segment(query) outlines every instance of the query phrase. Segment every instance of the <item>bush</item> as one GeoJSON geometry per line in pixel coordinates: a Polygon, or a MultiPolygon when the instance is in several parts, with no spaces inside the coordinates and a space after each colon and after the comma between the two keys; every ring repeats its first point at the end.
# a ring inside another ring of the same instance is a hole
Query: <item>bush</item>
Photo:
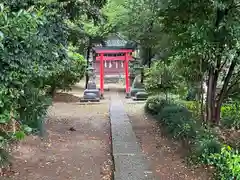
{"type": "Polygon", "coordinates": [[[156,115],[166,106],[170,103],[170,102],[163,98],[162,96],[157,95],[155,96],[150,96],[147,100],[145,106],[145,111],[150,114],[152,115],[156,115]]]}
{"type": "Polygon", "coordinates": [[[190,111],[195,114],[198,110],[197,107],[197,103],[199,102],[195,101],[180,101],[180,103],[190,111]]]}
{"type": "Polygon", "coordinates": [[[203,127],[200,127],[198,131],[196,132],[197,134],[192,144],[190,157],[192,162],[203,164],[208,164],[211,154],[215,153],[219,153],[221,149],[222,145],[218,138],[217,139],[217,135],[213,133],[214,132],[210,129],[207,129],[203,127]]]}
{"type": "Polygon", "coordinates": [[[153,97],[149,97],[145,105],[145,108],[146,112],[156,116],[157,121],[164,125],[166,129],[168,134],[169,134],[173,137],[179,139],[192,139],[195,135],[196,137],[195,129],[196,123],[193,119],[192,114],[188,109],[179,104],[174,104],[173,101],[167,100],[160,96],[151,96],[153,97]]]}
{"type": "Polygon", "coordinates": [[[20,108],[18,110],[20,118],[20,122],[23,124],[27,125],[32,128],[34,132],[38,131],[42,128],[40,127],[39,126],[39,121],[40,121],[46,118],[44,117],[46,116],[48,107],[51,105],[52,99],[48,96],[46,96],[45,92],[36,88],[29,88],[29,86],[28,86],[24,88],[24,94],[22,94],[19,98],[19,104],[20,108]]]}
{"type": "Polygon", "coordinates": [[[54,95],[56,90],[58,89],[65,90],[70,90],[72,85],[73,85],[80,81],[83,77],[85,72],[86,62],[82,55],[79,54],[73,51],[69,51],[68,54],[69,61],[67,65],[64,67],[62,71],[54,73],[50,78],[49,77],[45,83],[49,85],[51,87],[49,90],[49,94],[54,95]]]}
{"type": "Polygon", "coordinates": [[[214,166],[216,169],[216,175],[217,179],[222,180],[227,180],[225,179],[234,180],[240,180],[240,153],[237,151],[228,146],[224,146],[221,150],[221,152],[220,153],[216,153],[211,155],[209,160],[209,164],[214,166]]]}
{"type": "Polygon", "coordinates": [[[167,64],[162,61],[159,61],[152,64],[151,68],[147,69],[146,73],[145,74],[145,79],[144,83],[146,91],[150,94],[157,93],[161,92],[167,94],[171,92],[173,93],[177,91],[180,87],[180,85],[182,81],[181,77],[177,75],[176,70],[176,66],[175,66],[172,64],[167,64]]]}
{"type": "Polygon", "coordinates": [[[213,165],[216,169],[217,173],[216,177],[221,180],[230,179],[240,179],[240,155],[238,151],[234,151],[230,148],[222,148],[223,146],[219,139],[217,133],[216,135],[212,129],[203,126],[192,117],[193,114],[190,109],[194,110],[196,106],[191,103],[187,104],[177,100],[177,104],[166,100],[160,96],[154,96],[148,98],[145,107],[147,112],[151,114],[155,115],[156,120],[161,124],[170,136],[176,139],[189,140],[191,153],[190,152],[189,160],[194,163],[208,165],[213,165]]]}
{"type": "Polygon", "coordinates": [[[8,158],[9,149],[13,142],[23,139],[25,134],[30,133],[32,129],[38,127],[38,122],[43,119],[51,102],[47,91],[50,85],[52,91],[59,87],[63,89],[68,88],[83,77],[84,69],[84,60],[82,56],[71,50],[67,52],[68,41],[67,43],[68,29],[65,16],[61,6],[56,6],[50,3],[30,3],[24,2],[22,7],[20,1],[16,3],[12,6],[10,1],[6,1],[0,4],[0,75],[1,79],[0,84],[0,170],[9,163],[8,158]],[[26,9],[20,9],[26,6],[26,9]]]}
{"type": "Polygon", "coordinates": [[[232,104],[226,104],[221,107],[221,121],[222,125],[226,127],[227,128],[232,128],[232,127],[236,129],[240,129],[240,108],[239,103],[234,103],[232,104]]]}
{"type": "Polygon", "coordinates": [[[196,124],[192,117],[192,114],[184,107],[183,107],[176,105],[172,104],[174,105],[169,105],[164,107],[159,113],[157,117],[157,119],[160,123],[164,125],[168,133],[169,134],[173,137],[177,139],[191,139],[195,137],[196,135],[195,128],[196,124]]]}

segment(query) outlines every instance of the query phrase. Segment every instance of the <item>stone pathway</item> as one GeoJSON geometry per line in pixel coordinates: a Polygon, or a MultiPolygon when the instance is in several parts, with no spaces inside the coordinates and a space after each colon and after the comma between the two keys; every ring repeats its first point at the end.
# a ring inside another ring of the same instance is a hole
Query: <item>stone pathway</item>
{"type": "Polygon", "coordinates": [[[112,96],[110,107],[110,115],[111,127],[112,139],[113,155],[115,167],[114,180],[154,180],[153,175],[149,167],[148,162],[143,153],[138,143],[137,144],[137,139],[133,131],[132,126],[128,117],[125,111],[124,106],[119,96],[112,96]]]}

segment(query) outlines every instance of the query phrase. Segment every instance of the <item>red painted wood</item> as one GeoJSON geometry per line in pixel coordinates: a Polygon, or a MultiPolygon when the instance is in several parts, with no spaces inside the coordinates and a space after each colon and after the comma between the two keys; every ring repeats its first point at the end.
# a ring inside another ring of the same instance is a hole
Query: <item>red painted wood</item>
{"type": "MultiPolygon", "coordinates": [[[[105,61],[104,64],[104,75],[125,75],[125,69],[124,71],[125,67],[124,69],[125,66],[123,61],[105,61]],[[112,63],[112,67],[109,67],[109,63],[111,62],[112,63]],[[107,62],[107,67],[105,67],[105,62],[107,62]],[[122,65],[123,62],[123,67],[122,65]]],[[[97,70],[94,72],[98,75],[100,75],[100,61],[95,61],[93,64],[94,69],[97,70]]]]}
{"type": "Polygon", "coordinates": [[[98,49],[100,50],[95,50],[95,52],[100,54],[103,53],[108,53],[112,54],[117,53],[129,53],[134,51],[130,49],[126,49],[112,50],[104,50],[98,49]]]}
{"type": "MultiPolygon", "coordinates": [[[[124,56],[104,56],[104,60],[109,61],[113,61],[118,60],[123,61],[127,58],[124,56]]],[[[96,59],[96,61],[100,61],[101,57],[102,56],[97,56],[96,59]]],[[[129,60],[130,60],[134,59],[130,56],[127,56],[128,61],[129,60]]]]}
{"type": "Polygon", "coordinates": [[[126,93],[129,93],[129,76],[128,67],[129,69],[128,64],[128,55],[126,52],[125,57],[125,79],[126,89],[126,93]]]}
{"type": "MultiPolygon", "coordinates": [[[[96,57],[96,61],[95,63],[99,62],[100,60],[100,91],[102,96],[104,92],[104,61],[115,61],[119,62],[120,61],[124,61],[125,77],[126,89],[126,93],[129,93],[130,89],[129,84],[129,60],[131,60],[133,59],[131,55],[128,54],[133,51],[131,50],[127,49],[124,49],[120,50],[96,50],[97,53],[101,55],[96,57]],[[119,53],[123,53],[126,55],[122,56],[104,56],[104,53],[113,54],[119,53]]],[[[115,68],[115,70],[119,70],[121,68],[117,67],[119,68],[115,68]]],[[[110,69],[114,69],[112,68],[107,68],[110,69]]],[[[96,65],[98,64],[94,64],[96,65]]]]}
{"type": "Polygon", "coordinates": [[[100,90],[102,96],[104,92],[104,56],[102,53],[100,56],[100,90]]]}

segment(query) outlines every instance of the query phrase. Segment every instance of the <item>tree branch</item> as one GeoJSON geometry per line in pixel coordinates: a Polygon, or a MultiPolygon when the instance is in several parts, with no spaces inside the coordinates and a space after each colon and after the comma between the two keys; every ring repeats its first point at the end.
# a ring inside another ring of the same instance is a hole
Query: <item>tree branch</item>
{"type": "Polygon", "coordinates": [[[224,83],[219,95],[218,103],[219,103],[221,104],[224,98],[225,93],[226,94],[228,87],[228,85],[232,76],[234,69],[237,63],[237,59],[234,59],[231,64],[228,70],[228,72],[224,81],[224,83]]]}

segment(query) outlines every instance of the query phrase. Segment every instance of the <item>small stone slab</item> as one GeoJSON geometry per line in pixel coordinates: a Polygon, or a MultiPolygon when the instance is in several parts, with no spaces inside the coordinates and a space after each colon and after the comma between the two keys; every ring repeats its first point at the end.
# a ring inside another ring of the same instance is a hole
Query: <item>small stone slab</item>
{"type": "Polygon", "coordinates": [[[144,173],[136,171],[127,171],[123,172],[115,172],[114,175],[114,180],[146,180],[144,176],[144,173]]]}
{"type": "Polygon", "coordinates": [[[115,156],[120,155],[135,154],[137,153],[138,154],[142,153],[138,143],[136,142],[126,142],[118,141],[114,143],[113,144],[113,155],[115,156]]]}
{"type": "Polygon", "coordinates": [[[130,171],[134,172],[138,171],[140,173],[144,173],[145,171],[149,171],[149,167],[147,163],[146,159],[143,154],[141,155],[124,155],[114,156],[115,170],[117,172],[121,172],[130,171]]]}
{"type": "Polygon", "coordinates": [[[98,99],[86,99],[82,98],[81,97],[80,102],[100,102],[100,101],[99,97],[98,99]]]}
{"type": "Polygon", "coordinates": [[[124,172],[115,172],[114,175],[114,180],[155,180],[155,179],[152,173],[148,173],[144,172],[143,173],[141,172],[137,172],[139,171],[133,172],[126,171],[124,172]]]}
{"type": "Polygon", "coordinates": [[[147,100],[148,96],[149,95],[145,92],[140,92],[136,93],[135,97],[131,98],[135,101],[143,101],[147,100]]]}
{"type": "Polygon", "coordinates": [[[130,92],[131,97],[132,96],[135,96],[137,94],[135,93],[141,92],[145,92],[145,89],[141,88],[132,88],[130,92]]]}
{"type": "Polygon", "coordinates": [[[84,91],[84,95],[91,93],[96,94],[96,97],[99,98],[100,98],[100,91],[97,89],[85,89],[84,91]]]}
{"type": "Polygon", "coordinates": [[[148,93],[146,92],[137,92],[135,96],[135,97],[139,98],[143,98],[142,99],[144,98],[147,99],[148,97],[148,93]]]}
{"type": "Polygon", "coordinates": [[[131,142],[133,143],[137,141],[135,134],[132,130],[133,129],[129,129],[132,127],[121,128],[123,127],[118,128],[117,126],[113,127],[112,128],[112,140],[116,142],[116,141],[119,142],[117,141],[127,142],[131,142]]]}
{"type": "Polygon", "coordinates": [[[94,93],[85,93],[83,98],[85,99],[89,99],[90,100],[98,98],[96,94],[94,93]]]}

